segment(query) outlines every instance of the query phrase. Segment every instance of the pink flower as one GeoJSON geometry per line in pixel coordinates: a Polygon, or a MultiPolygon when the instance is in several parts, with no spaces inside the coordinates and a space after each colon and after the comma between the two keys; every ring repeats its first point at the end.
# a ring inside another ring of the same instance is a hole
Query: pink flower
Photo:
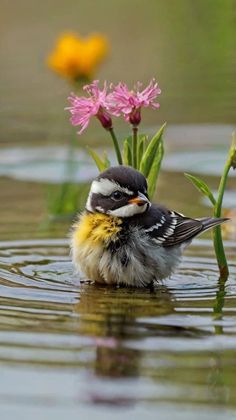
{"type": "Polygon", "coordinates": [[[140,111],[142,107],[150,107],[156,109],[160,107],[160,104],[154,101],[161,92],[157,82],[153,78],[145,89],[141,91],[142,83],[138,82],[134,87],[134,89],[130,91],[125,83],[120,83],[116,86],[114,88],[113,92],[107,95],[107,108],[112,115],[119,116],[123,114],[127,122],[128,121],[134,125],[138,125],[141,119],[141,115],[140,111]]]}
{"type": "Polygon", "coordinates": [[[89,85],[84,86],[85,93],[88,93],[89,97],[79,97],[72,93],[68,98],[68,99],[72,106],[67,108],[72,115],[70,119],[71,123],[75,126],[79,125],[81,128],[77,134],[81,134],[87,127],[92,116],[96,116],[102,124],[104,128],[108,129],[112,128],[112,121],[110,116],[106,110],[105,111],[106,105],[107,89],[106,82],[104,82],[103,90],[99,90],[98,85],[99,81],[95,80],[89,85]]]}

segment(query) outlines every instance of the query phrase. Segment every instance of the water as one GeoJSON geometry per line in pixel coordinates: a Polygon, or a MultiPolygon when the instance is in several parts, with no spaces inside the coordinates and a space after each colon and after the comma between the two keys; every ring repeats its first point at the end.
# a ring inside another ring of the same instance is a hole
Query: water
{"type": "MultiPolygon", "coordinates": [[[[0,413],[3,420],[23,419],[63,419],[67,416],[73,419],[95,416],[100,420],[107,416],[112,419],[157,418],[195,420],[201,415],[203,420],[232,419],[236,416],[235,396],[236,324],[236,248],[235,237],[226,232],[226,249],[230,264],[230,276],[226,284],[220,283],[211,241],[202,239],[196,242],[188,249],[181,266],[174,276],[157,287],[154,293],[146,290],[117,289],[79,283],[79,279],[74,275],[69,253],[67,238],[70,222],[61,220],[51,223],[47,218],[46,197],[48,184],[31,179],[30,166],[24,165],[29,180],[16,181],[13,173],[0,178],[0,188],[2,196],[0,211],[0,231],[2,240],[0,244],[0,359],[1,369],[0,392],[0,413]],[[230,236],[234,241],[227,241],[230,236]]],[[[170,171],[161,173],[157,199],[162,201],[170,207],[190,215],[208,215],[209,211],[198,192],[186,181],[183,187],[183,173],[170,171]]],[[[235,178],[231,177],[228,184],[229,188],[235,188],[235,178]]],[[[17,162],[13,160],[7,169],[12,170],[17,162]]],[[[210,185],[216,187],[217,178],[212,178],[210,185]]],[[[3,154],[3,160],[8,156],[9,150],[3,154]]],[[[16,149],[12,149],[11,156],[15,156],[16,149]]],[[[31,153],[31,160],[36,155],[31,153]]]]}
{"type": "MultiPolygon", "coordinates": [[[[110,419],[146,417],[152,419],[158,414],[163,418],[197,419],[200,414],[203,419],[233,419],[236,415],[235,399],[236,315],[236,242],[227,240],[235,237],[226,232],[226,250],[230,263],[230,276],[226,284],[220,281],[210,240],[195,241],[187,252],[180,268],[174,276],[157,287],[155,291],[108,288],[87,284],[80,284],[73,271],[67,239],[50,239],[67,237],[70,221],[48,222],[45,201],[48,183],[34,182],[42,179],[38,164],[38,178],[31,177],[30,166],[15,158],[17,149],[3,152],[2,164],[11,158],[11,165],[7,165],[9,178],[1,178],[0,183],[2,194],[0,227],[1,237],[7,241],[0,243],[0,358],[2,379],[0,383],[0,412],[3,420],[22,419],[63,419],[69,415],[73,419],[95,416],[100,419],[108,415],[110,419]],[[15,171],[20,165],[25,168],[26,180],[15,182],[15,171]],[[11,240],[19,238],[31,238],[31,240],[11,240]]],[[[159,182],[158,197],[171,207],[192,215],[207,215],[210,211],[196,190],[196,199],[192,199],[193,187],[187,181],[184,189],[180,162],[180,172],[164,171],[159,182]]],[[[44,172],[40,171],[52,182],[56,181],[55,171],[44,172]]],[[[39,156],[32,149],[30,154],[24,153],[24,162],[39,156]]],[[[235,181],[232,177],[227,184],[235,189],[235,181]]],[[[40,162],[45,161],[42,148],[40,162]]],[[[216,185],[218,179],[211,179],[212,185],[216,185]]]]}
{"type": "MultiPolygon", "coordinates": [[[[65,182],[81,183],[88,182],[92,179],[97,176],[98,171],[93,161],[86,151],[76,145],[72,154],[67,146],[29,146],[9,148],[5,148],[1,151],[0,160],[0,176],[7,176],[18,180],[57,184],[65,182]]],[[[230,135],[233,129],[231,126],[220,126],[216,125],[210,126],[199,125],[179,126],[171,125],[166,129],[165,136],[165,145],[166,153],[162,168],[167,171],[180,173],[187,172],[201,174],[205,176],[221,176],[228,153],[231,138],[230,135]],[[199,142],[195,139],[200,137],[201,145],[201,150],[192,150],[199,147],[199,142]],[[226,141],[222,145],[222,138],[226,141]],[[189,143],[191,143],[191,150],[189,150],[189,143]]],[[[117,163],[114,151],[109,147],[107,151],[111,165],[116,165],[117,163]]],[[[105,147],[95,148],[99,156],[102,156],[105,147]]],[[[149,127],[150,136],[157,128],[149,127]]],[[[236,176],[236,171],[231,171],[230,176],[232,177],[236,176]]]]}
{"type": "Polygon", "coordinates": [[[0,293],[1,297],[0,312],[0,355],[2,380],[0,386],[0,408],[6,417],[18,409],[23,420],[32,412],[35,418],[51,418],[49,415],[69,413],[72,419],[90,413],[98,413],[99,417],[107,413],[115,418],[120,412],[125,419],[136,413],[141,414],[147,410],[150,416],[158,412],[171,417],[172,410],[179,412],[184,403],[187,414],[191,407],[191,419],[200,409],[209,414],[206,418],[217,418],[215,407],[227,418],[231,418],[236,411],[235,402],[236,310],[236,244],[228,241],[226,248],[230,263],[230,277],[225,285],[218,281],[218,273],[208,240],[197,241],[188,251],[179,270],[173,277],[157,287],[155,291],[109,288],[85,284],[79,285],[78,278],[74,275],[68,252],[68,245],[66,240],[36,240],[24,241],[2,242],[0,246],[0,293]]]}

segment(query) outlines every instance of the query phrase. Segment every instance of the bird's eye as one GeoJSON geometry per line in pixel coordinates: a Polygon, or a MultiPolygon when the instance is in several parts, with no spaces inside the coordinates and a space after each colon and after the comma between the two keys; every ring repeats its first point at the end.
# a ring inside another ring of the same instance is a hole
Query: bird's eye
{"type": "Polygon", "coordinates": [[[111,198],[116,201],[117,201],[123,198],[123,196],[122,192],[118,191],[114,191],[111,195],[111,198]]]}

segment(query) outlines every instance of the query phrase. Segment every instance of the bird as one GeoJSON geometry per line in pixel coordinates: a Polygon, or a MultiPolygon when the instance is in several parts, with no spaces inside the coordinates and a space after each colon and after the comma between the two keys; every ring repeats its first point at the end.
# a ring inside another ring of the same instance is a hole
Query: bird
{"type": "Polygon", "coordinates": [[[168,209],[162,205],[151,203],[148,196],[148,188],[147,181],[143,174],[129,166],[121,165],[108,168],[97,176],[92,182],[84,210],[78,217],[72,228],[70,245],[73,263],[77,272],[85,279],[101,284],[134,287],[148,287],[171,276],[181,261],[182,254],[185,248],[191,243],[192,239],[203,232],[224,222],[227,218],[216,218],[206,217],[198,219],[187,217],[175,211],[168,209]]]}

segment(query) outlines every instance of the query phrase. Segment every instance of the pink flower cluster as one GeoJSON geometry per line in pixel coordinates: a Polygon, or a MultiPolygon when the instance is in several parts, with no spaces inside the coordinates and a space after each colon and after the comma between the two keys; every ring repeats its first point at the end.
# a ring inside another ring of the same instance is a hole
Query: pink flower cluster
{"type": "Polygon", "coordinates": [[[96,116],[99,120],[104,128],[108,129],[108,130],[112,128],[112,122],[111,115],[116,116],[123,115],[126,121],[130,122],[132,125],[137,126],[141,120],[141,108],[145,107],[149,107],[156,109],[160,107],[160,104],[154,101],[161,92],[155,79],[152,79],[147,87],[141,91],[142,85],[141,83],[137,83],[133,90],[130,91],[125,83],[120,83],[116,86],[111,85],[111,89],[114,89],[108,94],[106,81],[101,91],[98,86],[99,81],[95,80],[89,85],[84,86],[84,90],[88,95],[88,97],[79,97],[74,94],[71,94],[68,99],[71,105],[71,106],[67,108],[71,113],[71,120],[72,125],[81,127],[78,134],[81,134],[87,127],[92,116],[96,116]]]}

